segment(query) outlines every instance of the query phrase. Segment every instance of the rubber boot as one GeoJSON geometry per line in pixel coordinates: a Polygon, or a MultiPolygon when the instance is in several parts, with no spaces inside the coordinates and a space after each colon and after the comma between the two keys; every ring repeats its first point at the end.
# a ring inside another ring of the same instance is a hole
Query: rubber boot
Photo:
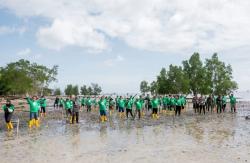
{"type": "Polygon", "coordinates": [[[119,115],[121,119],[122,117],[122,113],[120,111],[119,115]]]}
{"type": "Polygon", "coordinates": [[[70,116],[70,123],[71,125],[73,121],[73,117],[71,116],[70,116]]]}
{"type": "Polygon", "coordinates": [[[158,114],[155,115],[157,120],[158,118],[159,120],[159,115],[158,114]]]}
{"type": "Polygon", "coordinates": [[[107,121],[107,116],[104,116],[104,121],[107,121]]]}
{"type": "Polygon", "coordinates": [[[41,126],[39,124],[39,120],[35,120],[35,124],[37,128],[38,127],[41,126]]]}
{"type": "Polygon", "coordinates": [[[33,124],[33,120],[30,120],[28,125],[30,129],[31,127],[32,129],[33,124]]]}
{"type": "Polygon", "coordinates": [[[155,115],[156,114],[152,114],[152,118],[154,119],[155,115]]]}
{"type": "Polygon", "coordinates": [[[101,116],[101,121],[103,124],[104,120],[104,116],[101,116]]]}
{"type": "Polygon", "coordinates": [[[9,122],[9,125],[10,129],[14,129],[13,128],[12,122],[9,122]]]}
{"type": "Polygon", "coordinates": [[[10,129],[9,123],[6,123],[6,126],[7,130],[11,130],[10,129]]]}

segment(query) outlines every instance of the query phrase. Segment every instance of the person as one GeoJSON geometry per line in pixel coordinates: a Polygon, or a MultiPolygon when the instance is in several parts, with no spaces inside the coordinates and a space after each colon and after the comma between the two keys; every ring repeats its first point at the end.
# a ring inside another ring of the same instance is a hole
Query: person
{"type": "Polygon", "coordinates": [[[71,122],[73,125],[76,120],[76,123],[79,123],[79,113],[80,105],[78,99],[78,98],[73,95],[71,100],[72,102],[73,107],[72,112],[72,118],[71,122]]]}
{"type": "Polygon", "coordinates": [[[38,114],[40,107],[40,101],[39,101],[37,96],[33,96],[32,99],[27,95],[26,98],[29,105],[30,111],[30,115],[29,128],[32,128],[34,124],[37,127],[41,126],[39,124],[38,114]]]}
{"type": "Polygon", "coordinates": [[[59,104],[59,97],[57,95],[56,98],[54,102],[54,108],[58,108],[59,104]]]}
{"type": "Polygon", "coordinates": [[[180,96],[177,95],[176,98],[176,105],[175,112],[175,116],[177,116],[177,113],[179,117],[181,114],[181,112],[183,104],[182,105],[183,102],[180,96]]]}
{"type": "Polygon", "coordinates": [[[121,95],[118,102],[119,109],[120,117],[121,118],[123,118],[125,116],[124,111],[125,105],[125,101],[123,97],[121,95]]]}
{"type": "Polygon", "coordinates": [[[222,111],[225,112],[227,102],[227,98],[228,97],[224,96],[222,98],[222,111]]]}
{"type": "Polygon", "coordinates": [[[180,97],[182,101],[182,109],[185,109],[186,103],[186,97],[183,95],[180,96],[180,97]]]}
{"type": "Polygon", "coordinates": [[[93,98],[92,103],[95,111],[96,109],[98,104],[96,100],[96,96],[93,96],[92,100],[93,98]]]}
{"type": "Polygon", "coordinates": [[[86,102],[84,95],[81,100],[81,107],[84,109],[86,102]]]}
{"type": "Polygon", "coordinates": [[[171,95],[170,102],[170,111],[177,109],[176,108],[176,100],[177,100],[175,96],[173,95],[171,95]]]}
{"type": "Polygon", "coordinates": [[[13,105],[9,99],[7,99],[6,102],[6,104],[2,106],[2,108],[4,112],[4,114],[6,125],[7,130],[12,130],[13,128],[13,126],[11,120],[13,114],[15,109],[14,105],[13,105]]]}
{"type": "Polygon", "coordinates": [[[128,120],[128,115],[130,114],[133,119],[134,116],[132,112],[133,105],[134,101],[132,96],[129,96],[131,97],[127,99],[126,104],[126,116],[128,120]]]}
{"type": "Polygon", "coordinates": [[[211,109],[211,114],[213,111],[213,99],[211,95],[210,94],[206,101],[207,109],[208,113],[211,109]]]}
{"type": "Polygon", "coordinates": [[[158,119],[159,118],[158,113],[159,103],[159,99],[155,96],[154,96],[151,102],[153,103],[151,104],[153,109],[152,114],[153,119],[156,118],[158,119]]]}
{"type": "Polygon", "coordinates": [[[199,103],[199,114],[201,114],[203,110],[204,116],[205,114],[205,106],[206,104],[205,103],[206,101],[204,96],[202,95],[201,95],[198,101],[199,103]]]}
{"type": "Polygon", "coordinates": [[[91,112],[92,102],[92,101],[89,96],[88,96],[86,100],[87,112],[91,112]]]}
{"type": "Polygon", "coordinates": [[[72,116],[72,110],[70,109],[72,109],[70,100],[68,99],[70,98],[66,98],[65,104],[64,105],[66,113],[67,119],[68,117],[71,124],[72,116]]]}
{"type": "Polygon", "coordinates": [[[115,102],[112,97],[111,99],[110,97],[109,102],[109,115],[111,116],[114,111],[115,103],[115,102]]]}
{"type": "Polygon", "coordinates": [[[116,110],[119,110],[119,97],[118,95],[115,99],[116,106],[116,110]]]}
{"type": "Polygon", "coordinates": [[[234,113],[232,112],[236,113],[236,99],[232,93],[230,96],[230,100],[231,112],[234,113]]]}
{"type": "Polygon", "coordinates": [[[151,99],[149,95],[148,93],[145,99],[146,103],[146,107],[148,111],[151,109],[152,109],[151,100],[150,102],[151,99]]]}
{"type": "Polygon", "coordinates": [[[99,105],[100,116],[101,122],[107,121],[106,110],[106,101],[104,97],[105,96],[102,96],[98,103],[99,105]]]}
{"type": "Polygon", "coordinates": [[[194,112],[197,113],[198,111],[199,106],[198,102],[198,98],[196,94],[195,95],[192,100],[194,112]]]}
{"type": "Polygon", "coordinates": [[[222,100],[221,95],[219,95],[216,100],[217,109],[217,113],[221,113],[222,111],[222,100]]]}
{"type": "Polygon", "coordinates": [[[59,107],[61,110],[64,106],[64,102],[63,98],[60,98],[59,101],[59,107]]]}
{"type": "Polygon", "coordinates": [[[168,105],[168,98],[166,94],[165,97],[164,95],[162,99],[163,107],[162,109],[163,113],[166,113],[168,105]]]}
{"type": "Polygon", "coordinates": [[[136,110],[135,117],[134,115],[134,119],[137,114],[138,114],[139,119],[141,119],[141,115],[142,107],[143,105],[141,100],[137,98],[134,103],[135,103],[136,110]]]}
{"type": "Polygon", "coordinates": [[[42,96],[39,101],[40,102],[41,110],[41,117],[44,116],[45,118],[46,114],[46,109],[47,103],[45,98],[43,97],[45,96],[42,96]]]}

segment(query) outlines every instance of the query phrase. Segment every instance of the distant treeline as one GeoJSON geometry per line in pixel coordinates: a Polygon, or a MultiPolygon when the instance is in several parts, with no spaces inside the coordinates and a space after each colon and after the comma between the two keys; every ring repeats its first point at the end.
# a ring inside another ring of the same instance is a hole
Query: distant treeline
{"type": "MultiPolygon", "coordinates": [[[[84,85],[80,87],[80,91],[78,85],[76,85],[68,84],[65,89],[64,92],[65,95],[80,95],[78,94],[85,95],[98,95],[102,92],[102,88],[97,84],[95,83],[91,83],[91,86],[84,85]]],[[[56,90],[55,88],[54,95],[61,95],[63,94],[61,90],[59,89],[61,88],[57,88],[56,90]]]]}
{"type": "Polygon", "coordinates": [[[49,84],[54,81],[56,81],[56,77],[58,68],[56,65],[51,68],[35,63],[30,63],[29,61],[21,59],[21,60],[7,64],[5,67],[0,67],[0,95],[21,95],[26,93],[41,94],[50,94],[52,90],[48,88],[49,84]]]}
{"type": "Polygon", "coordinates": [[[146,81],[142,81],[140,85],[140,91],[144,94],[151,92],[151,94],[178,94],[180,93],[187,94],[191,93],[196,94],[201,94],[205,95],[209,94],[224,95],[228,94],[232,91],[237,89],[238,87],[237,83],[233,79],[232,72],[232,68],[230,64],[227,65],[223,62],[219,60],[217,53],[213,54],[210,59],[205,59],[205,62],[202,62],[199,53],[194,53],[189,60],[185,60],[182,62],[182,66],[170,65],[168,69],[164,68],[161,69],[160,73],[157,77],[155,81],[151,82],[150,84],[146,81]]]}

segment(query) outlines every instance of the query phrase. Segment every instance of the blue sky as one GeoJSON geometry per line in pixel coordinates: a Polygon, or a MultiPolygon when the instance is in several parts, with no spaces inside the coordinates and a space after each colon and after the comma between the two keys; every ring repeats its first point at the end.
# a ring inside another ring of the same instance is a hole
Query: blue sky
{"type": "Polygon", "coordinates": [[[58,82],[51,84],[52,89],[57,87],[64,88],[69,83],[81,85],[93,82],[101,85],[105,93],[119,92],[117,93],[138,92],[140,81],[144,80],[153,81],[162,67],[168,67],[170,63],[180,65],[182,60],[189,58],[192,53],[198,51],[203,59],[211,56],[214,52],[218,52],[221,59],[233,67],[235,80],[239,83],[240,90],[249,90],[250,72],[249,66],[250,60],[249,49],[250,39],[250,7],[250,3],[243,0],[234,1],[224,0],[208,0],[201,3],[196,0],[185,1],[179,0],[174,1],[166,0],[140,0],[136,1],[128,0],[117,1],[113,0],[100,1],[92,0],[77,0],[73,1],[61,0],[56,1],[44,0],[0,0],[0,66],[4,66],[8,63],[24,58],[48,66],[59,65],[58,82]]]}

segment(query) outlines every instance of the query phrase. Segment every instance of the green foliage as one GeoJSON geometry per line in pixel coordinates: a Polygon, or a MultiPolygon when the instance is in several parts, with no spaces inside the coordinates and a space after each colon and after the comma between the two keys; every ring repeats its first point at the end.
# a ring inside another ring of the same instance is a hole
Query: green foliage
{"type": "Polygon", "coordinates": [[[217,53],[216,53],[210,58],[212,59],[206,59],[205,68],[206,66],[207,72],[207,79],[209,82],[207,83],[207,87],[209,88],[211,93],[218,94],[228,94],[232,91],[237,89],[238,88],[237,84],[233,79],[232,73],[232,69],[231,65],[227,65],[223,62],[219,61],[219,59],[217,53]]]}
{"type": "Polygon", "coordinates": [[[56,81],[56,78],[58,67],[57,65],[50,69],[42,65],[38,65],[37,63],[30,63],[29,61],[21,59],[19,61],[7,64],[7,66],[0,69],[1,78],[0,79],[0,94],[4,94],[5,95],[9,94],[14,95],[25,94],[26,92],[43,94],[43,92],[48,86],[51,82],[56,81]]]}
{"type": "MultiPolygon", "coordinates": [[[[210,59],[206,59],[205,64],[201,61],[199,53],[194,53],[189,60],[182,61],[182,66],[177,66],[170,64],[168,71],[164,68],[161,69],[160,73],[157,77],[156,81],[154,81],[150,84],[150,88],[148,88],[152,94],[176,94],[181,93],[188,94],[186,93],[201,94],[215,94],[220,95],[218,94],[224,95],[229,93],[232,91],[237,89],[237,83],[233,80],[232,71],[232,67],[219,60],[218,55],[215,53],[210,59]]],[[[140,87],[142,94],[146,87],[146,81],[142,81],[140,87]]]]}
{"type": "Polygon", "coordinates": [[[54,95],[58,96],[61,95],[61,91],[60,88],[56,88],[54,91],[54,95]]]}
{"type": "Polygon", "coordinates": [[[79,95],[79,90],[77,85],[74,85],[74,86],[71,84],[70,84],[66,86],[65,91],[64,91],[66,95],[79,95]]]}
{"type": "Polygon", "coordinates": [[[82,96],[83,95],[98,95],[102,92],[102,88],[96,83],[91,83],[91,86],[88,86],[84,85],[80,88],[82,96]]]}
{"type": "Polygon", "coordinates": [[[143,95],[144,95],[148,92],[150,91],[150,85],[149,87],[147,80],[146,82],[145,80],[141,82],[140,86],[140,90],[143,95]]]}

